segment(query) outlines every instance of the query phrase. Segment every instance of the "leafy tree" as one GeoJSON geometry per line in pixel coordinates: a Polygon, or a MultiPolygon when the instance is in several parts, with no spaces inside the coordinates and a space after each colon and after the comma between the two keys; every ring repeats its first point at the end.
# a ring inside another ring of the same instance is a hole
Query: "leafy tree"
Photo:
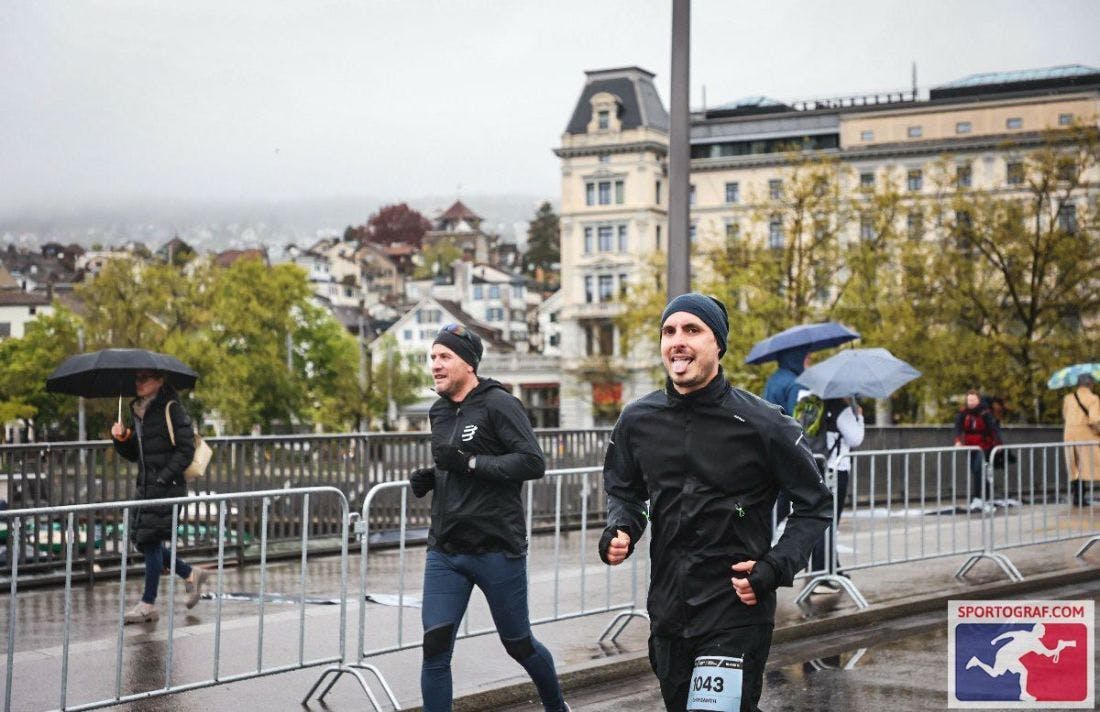
{"type": "Polygon", "coordinates": [[[523,257],[523,271],[535,277],[540,269],[544,281],[549,283],[550,290],[556,289],[560,279],[560,221],[550,202],[543,202],[529,224],[527,250],[523,257]]]}
{"type": "MultiPolygon", "coordinates": [[[[955,333],[965,337],[969,381],[1021,405],[1033,421],[1058,419],[1058,396],[1044,388],[1047,375],[1061,366],[1094,356],[1085,325],[1100,317],[1100,290],[1096,289],[1100,266],[1100,242],[1096,198],[1087,196],[1088,176],[1096,169],[1100,152],[1096,128],[1081,126],[1049,134],[1044,146],[1027,154],[1016,176],[1016,192],[952,190],[944,187],[937,217],[945,227],[935,248],[933,277],[941,318],[955,333]]],[[[941,186],[948,186],[949,176],[940,179],[941,186]]]]}
{"type": "Polygon", "coordinates": [[[385,245],[396,243],[403,243],[420,247],[424,234],[432,227],[430,222],[419,212],[411,208],[405,203],[383,206],[369,218],[367,225],[367,237],[370,242],[385,245]]]}
{"type": "Polygon", "coordinates": [[[414,403],[422,397],[431,383],[426,367],[420,366],[413,355],[401,353],[396,340],[391,334],[383,337],[379,349],[373,351],[365,401],[366,407],[365,415],[370,421],[380,422],[384,430],[392,429],[393,425],[389,416],[391,402],[395,406],[402,406],[414,403]]]}
{"type": "Polygon", "coordinates": [[[420,256],[420,261],[414,272],[414,279],[425,279],[430,278],[437,274],[447,273],[454,262],[462,258],[462,252],[453,242],[446,240],[440,240],[422,249],[420,256]]]}
{"type": "Polygon", "coordinates": [[[77,351],[78,320],[70,311],[55,303],[55,312],[41,315],[27,324],[24,336],[0,341],[0,363],[5,364],[0,370],[0,423],[19,418],[35,420],[39,438],[47,439],[76,439],[76,399],[70,396],[47,393],[45,389],[46,377],[66,358],[77,351]]]}

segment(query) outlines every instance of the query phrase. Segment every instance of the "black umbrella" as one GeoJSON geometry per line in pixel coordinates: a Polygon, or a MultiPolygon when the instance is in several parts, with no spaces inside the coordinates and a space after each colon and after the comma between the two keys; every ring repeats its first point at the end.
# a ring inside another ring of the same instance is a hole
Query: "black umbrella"
{"type": "Polygon", "coordinates": [[[46,388],[48,392],[76,395],[90,398],[136,396],[134,376],[137,371],[144,370],[166,372],[168,383],[178,390],[193,388],[199,374],[173,356],[142,349],[106,349],[100,351],[76,355],[65,360],[46,380],[46,388]]]}

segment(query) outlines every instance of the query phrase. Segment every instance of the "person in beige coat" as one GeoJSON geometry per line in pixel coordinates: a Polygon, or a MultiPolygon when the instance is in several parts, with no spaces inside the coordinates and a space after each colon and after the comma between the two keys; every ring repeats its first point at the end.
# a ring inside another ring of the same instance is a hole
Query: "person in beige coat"
{"type": "Polygon", "coordinates": [[[1083,374],[1078,377],[1076,390],[1065,396],[1063,402],[1064,442],[1096,441],[1097,445],[1078,445],[1066,448],[1067,465],[1072,483],[1072,498],[1074,506],[1082,506],[1092,503],[1085,495],[1085,488],[1095,486],[1084,483],[1100,480],[1100,397],[1093,392],[1094,378],[1088,374],[1083,374]]]}

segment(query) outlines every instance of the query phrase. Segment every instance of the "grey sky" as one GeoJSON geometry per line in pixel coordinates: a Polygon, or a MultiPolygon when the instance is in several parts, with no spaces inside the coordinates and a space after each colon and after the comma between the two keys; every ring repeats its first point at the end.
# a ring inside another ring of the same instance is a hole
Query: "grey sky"
{"type": "MultiPolygon", "coordinates": [[[[8,0],[0,7],[0,215],[47,213],[52,206],[142,200],[277,200],[366,195],[392,199],[430,194],[517,193],[556,198],[559,193],[559,162],[552,154],[583,83],[585,69],[635,64],[656,72],[659,90],[667,102],[670,16],[668,0],[404,0],[343,2],[227,0],[168,3],[143,0],[8,0]]],[[[701,104],[703,84],[710,105],[757,93],[790,99],[908,88],[914,59],[922,88],[973,73],[1079,63],[1100,66],[1100,2],[752,2],[697,0],[693,5],[692,104],[701,104]]]]}

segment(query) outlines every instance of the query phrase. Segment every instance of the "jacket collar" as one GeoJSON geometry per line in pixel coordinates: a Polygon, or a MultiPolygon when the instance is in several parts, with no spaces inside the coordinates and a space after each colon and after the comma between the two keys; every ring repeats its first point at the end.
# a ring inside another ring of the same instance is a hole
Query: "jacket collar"
{"type": "Polygon", "coordinates": [[[683,405],[692,405],[698,403],[717,402],[731,387],[725,377],[723,369],[720,365],[717,374],[705,387],[687,394],[681,394],[675,388],[670,378],[666,377],[666,384],[665,389],[668,404],[672,406],[683,405]]]}

